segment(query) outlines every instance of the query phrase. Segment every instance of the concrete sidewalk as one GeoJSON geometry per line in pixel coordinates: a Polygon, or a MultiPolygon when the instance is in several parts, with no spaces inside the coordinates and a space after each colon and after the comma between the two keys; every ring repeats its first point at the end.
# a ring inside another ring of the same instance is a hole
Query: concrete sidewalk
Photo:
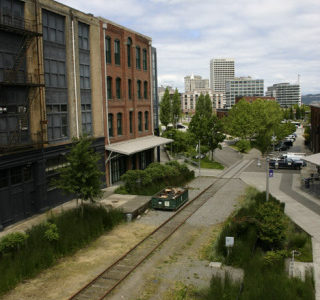
{"type": "MultiPolygon", "coordinates": [[[[314,276],[316,295],[316,300],[320,300],[320,215],[306,206],[305,198],[316,205],[315,200],[319,203],[319,199],[314,198],[308,194],[301,194],[298,186],[295,180],[291,183],[293,186],[288,186],[288,190],[292,189],[295,192],[285,192],[281,183],[283,181],[287,179],[282,177],[288,174],[274,173],[274,177],[269,179],[269,190],[272,195],[281,201],[285,203],[285,212],[295,223],[312,236],[314,271],[314,276]]],[[[240,178],[248,185],[256,187],[259,191],[266,191],[266,174],[263,172],[243,172],[240,178]]]]}

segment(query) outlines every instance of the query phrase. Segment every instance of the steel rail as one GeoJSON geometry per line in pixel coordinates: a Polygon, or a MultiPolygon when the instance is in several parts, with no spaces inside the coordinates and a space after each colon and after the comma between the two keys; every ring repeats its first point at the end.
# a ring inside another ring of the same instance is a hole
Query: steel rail
{"type": "Polygon", "coordinates": [[[233,179],[252,163],[252,161],[241,160],[230,167],[219,175],[216,180],[195,197],[180,208],[170,217],[138,243],[124,254],[118,259],[79,290],[67,299],[69,300],[77,300],[92,299],[102,300],[122,282],[126,278],[160,246],[175,232],[201,207],[220,189],[233,179]],[[144,242],[148,246],[144,249],[141,249],[140,253],[134,253],[144,242]],[[176,221],[176,225],[164,227],[172,221],[176,221]],[[130,265],[130,255],[133,256],[133,260],[130,265]],[[156,234],[160,234],[160,238],[158,242],[156,234]],[[112,274],[108,276],[108,272],[113,272],[118,274],[112,274]],[[193,209],[190,209],[192,205],[194,205],[193,209]],[[99,280],[102,280],[101,284],[99,284],[99,280]],[[200,198],[203,196],[207,196],[202,199],[200,198]],[[160,231],[164,229],[165,233],[160,231]],[[187,212],[186,216],[182,215],[187,212]],[[181,221],[178,217],[182,217],[181,221]],[[238,165],[241,168],[237,169],[238,165]],[[109,282],[110,287],[107,287],[109,282]],[[229,177],[228,173],[232,175],[229,177]],[[151,245],[147,244],[149,241],[151,245]],[[245,163],[241,166],[244,161],[245,163]],[[123,262],[123,264],[118,263],[123,262]]]}

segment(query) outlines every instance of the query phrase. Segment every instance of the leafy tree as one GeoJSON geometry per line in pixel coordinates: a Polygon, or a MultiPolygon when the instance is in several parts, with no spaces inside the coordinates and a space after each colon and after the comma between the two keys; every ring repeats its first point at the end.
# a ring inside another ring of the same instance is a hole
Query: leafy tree
{"type": "Polygon", "coordinates": [[[304,103],[301,107],[301,119],[304,119],[305,117],[305,107],[304,103]]]}
{"type": "Polygon", "coordinates": [[[163,125],[166,126],[171,122],[172,114],[171,112],[172,110],[169,92],[168,88],[166,88],[165,92],[160,104],[160,120],[163,125]]]}
{"type": "Polygon", "coordinates": [[[207,133],[206,138],[207,136],[207,144],[211,153],[211,160],[213,160],[213,153],[216,148],[222,149],[220,143],[225,139],[225,135],[223,133],[223,127],[221,122],[215,115],[211,115],[211,116],[208,121],[207,126],[207,133]]]}
{"type": "Polygon", "coordinates": [[[187,152],[191,150],[190,148],[194,148],[195,142],[194,144],[194,139],[192,135],[189,131],[185,132],[184,132],[174,129],[170,130],[168,130],[163,133],[163,136],[168,138],[172,138],[174,141],[172,145],[172,148],[174,152],[179,153],[187,152]]]}
{"type": "Polygon", "coordinates": [[[301,111],[299,106],[297,105],[296,109],[296,113],[295,116],[297,120],[300,120],[301,118],[301,111]]]}
{"type": "Polygon", "coordinates": [[[101,158],[99,154],[94,151],[91,146],[92,141],[89,137],[85,136],[73,140],[73,144],[70,151],[67,155],[67,166],[61,169],[60,175],[58,179],[54,181],[55,185],[63,190],[67,193],[76,195],[77,200],[80,198],[83,205],[83,200],[89,200],[93,203],[95,198],[101,196],[101,178],[103,174],[99,169],[98,162],[101,158]]]}
{"type": "Polygon", "coordinates": [[[289,110],[289,119],[293,120],[294,119],[294,115],[292,105],[289,110]]]}
{"type": "Polygon", "coordinates": [[[254,136],[255,130],[255,120],[254,115],[252,109],[252,104],[244,100],[240,100],[237,104],[233,106],[229,112],[227,118],[223,119],[225,131],[231,135],[239,137],[242,139],[250,139],[254,136]]]}
{"type": "Polygon", "coordinates": [[[172,123],[174,126],[175,129],[176,125],[176,124],[179,119],[181,116],[182,111],[181,108],[181,103],[180,96],[177,89],[176,89],[172,99],[172,123]]]}
{"type": "Polygon", "coordinates": [[[196,103],[196,112],[199,116],[207,118],[210,118],[212,114],[212,105],[211,100],[209,95],[207,93],[205,96],[201,93],[196,103]]]}

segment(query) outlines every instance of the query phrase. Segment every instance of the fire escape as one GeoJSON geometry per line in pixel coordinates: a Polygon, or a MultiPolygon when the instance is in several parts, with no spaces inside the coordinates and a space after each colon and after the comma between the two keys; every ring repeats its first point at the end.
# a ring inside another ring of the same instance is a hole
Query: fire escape
{"type": "MultiPolygon", "coordinates": [[[[16,49],[13,64],[8,68],[3,70],[2,80],[0,80],[0,97],[6,97],[6,89],[25,88],[26,92],[23,104],[19,104],[15,109],[14,116],[16,119],[16,125],[14,130],[9,131],[6,143],[0,143],[0,153],[10,152],[35,146],[35,144],[42,146],[44,142],[43,129],[44,119],[40,105],[40,112],[42,117],[40,117],[41,129],[34,137],[30,132],[30,112],[33,102],[40,102],[41,91],[41,87],[44,87],[44,81],[43,74],[40,74],[39,40],[42,35],[39,31],[39,26],[38,21],[30,21],[23,18],[18,18],[11,15],[0,14],[0,30],[13,34],[19,38],[18,48],[16,49]],[[32,53],[34,57],[31,57],[32,61],[27,61],[27,51],[33,43],[32,53]]],[[[10,114],[10,106],[4,106],[0,107],[2,114],[10,114]]],[[[37,20],[37,1],[35,0],[35,20],[37,20]]]]}

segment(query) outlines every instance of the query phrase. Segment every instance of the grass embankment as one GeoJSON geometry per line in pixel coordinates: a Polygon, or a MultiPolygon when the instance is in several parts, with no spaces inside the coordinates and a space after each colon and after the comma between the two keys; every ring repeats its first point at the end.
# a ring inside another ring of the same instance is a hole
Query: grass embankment
{"type": "Polygon", "coordinates": [[[14,233],[4,236],[0,241],[0,294],[3,294],[25,279],[33,277],[43,270],[51,266],[60,258],[74,253],[78,250],[84,247],[104,233],[110,230],[117,224],[123,220],[123,214],[118,210],[112,210],[108,211],[104,208],[100,206],[88,205],[84,205],[82,210],[81,207],[66,211],[56,216],[52,215],[47,221],[38,225],[34,226],[24,234],[20,233],[14,233]]]}
{"type": "Polygon", "coordinates": [[[114,193],[125,194],[148,195],[150,196],[153,195],[168,186],[184,186],[188,182],[194,178],[194,172],[189,170],[185,164],[180,164],[176,161],[171,161],[165,164],[153,163],[148,166],[145,170],[130,170],[125,173],[120,179],[125,183],[119,187],[114,193]]]}
{"type": "Polygon", "coordinates": [[[201,159],[200,164],[201,168],[212,169],[216,169],[223,170],[224,168],[224,166],[218,162],[216,161],[211,160],[207,157],[203,157],[205,158],[201,159]]]}
{"type": "Polygon", "coordinates": [[[305,262],[312,262],[312,254],[311,237],[289,219],[284,213],[284,205],[270,195],[270,200],[265,203],[265,193],[260,193],[255,189],[249,188],[244,198],[242,207],[226,221],[219,236],[215,241],[204,253],[209,261],[220,261],[227,265],[244,269],[244,282],[234,282],[229,276],[221,277],[212,277],[209,289],[200,291],[193,287],[184,286],[177,290],[175,295],[186,295],[180,299],[217,299],[267,300],[271,299],[284,300],[290,299],[295,300],[311,300],[315,299],[314,285],[312,273],[306,274],[305,282],[298,278],[290,278],[285,268],[285,259],[291,257],[291,250],[297,250],[302,254],[295,259],[305,262]],[[233,236],[235,240],[234,246],[228,255],[225,243],[225,236],[233,236]]]}

